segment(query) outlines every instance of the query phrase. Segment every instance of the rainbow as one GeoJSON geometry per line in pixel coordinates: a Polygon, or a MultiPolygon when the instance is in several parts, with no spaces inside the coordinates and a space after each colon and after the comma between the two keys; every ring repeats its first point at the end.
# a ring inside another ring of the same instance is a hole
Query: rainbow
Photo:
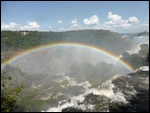
{"type": "Polygon", "coordinates": [[[132,72],[135,70],[134,68],[124,61],[120,59],[116,56],[115,55],[100,48],[92,46],[85,44],[78,43],[66,42],[63,42],[59,43],[55,43],[51,44],[43,45],[33,48],[25,50],[14,56],[10,59],[2,63],[1,66],[2,67],[9,63],[10,63],[19,58],[31,52],[47,47],[52,46],[70,46],[81,47],[89,49],[100,53],[110,57],[111,58],[117,61],[122,65],[128,69],[132,72]]]}

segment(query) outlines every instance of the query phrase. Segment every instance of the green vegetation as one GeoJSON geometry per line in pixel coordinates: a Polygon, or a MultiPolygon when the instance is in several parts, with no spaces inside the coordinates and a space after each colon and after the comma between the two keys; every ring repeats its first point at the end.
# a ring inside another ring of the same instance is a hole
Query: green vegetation
{"type": "Polygon", "coordinates": [[[13,78],[4,72],[2,72],[1,75],[1,112],[10,112],[14,111],[14,110],[17,106],[16,104],[17,100],[22,88],[23,88],[22,86],[16,87],[15,84],[12,83],[11,80],[13,78]]]}
{"type": "Polygon", "coordinates": [[[121,51],[123,51],[127,48],[123,48],[128,44],[129,47],[130,45],[130,41],[122,39],[120,34],[108,31],[109,30],[78,30],[80,31],[75,31],[57,32],[48,32],[30,31],[1,31],[1,51],[16,50],[21,50],[35,47],[41,45],[50,44],[58,42],[73,42],[86,44],[96,46],[102,48],[111,52],[117,53],[121,51]],[[109,42],[111,43],[106,43],[109,42]],[[120,45],[122,46],[119,46],[120,45]]]}
{"type": "MultiPolygon", "coordinates": [[[[43,79],[44,79],[45,75],[37,75],[34,79],[30,79],[34,76],[30,75],[28,75],[20,70],[19,68],[15,67],[7,66],[7,68],[4,73],[3,71],[1,74],[1,112],[25,112],[29,111],[30,112],[35,111],[35,112],[44,110],[49,108],[50,105],[54,105],[53,106],[58,104],[57,99],[52,98],[55,96],[56,96],[58,91],[60,91],[60,87],[61,83],[54,84],[53,88],[46,93],[43,89],[47,89],[51,86],[48,84],[45,85],[45,86],[34,88],[33,89],[32,84],[34,81],[39,81],[43,79]],[[49,97],[45,100],[44,100],[40,98],[45,98],[43,97],[49,97]],[[52,95],[49,96],[49,95],[52,91],[53,92],[52,95]]],[[[62,84],[65,84],[69,82],[63,81],[62,84]]]]}

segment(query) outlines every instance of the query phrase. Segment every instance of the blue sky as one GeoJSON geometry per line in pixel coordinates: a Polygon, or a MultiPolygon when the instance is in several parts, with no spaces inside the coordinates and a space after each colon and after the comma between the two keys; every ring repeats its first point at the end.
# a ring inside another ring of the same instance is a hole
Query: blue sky
{"type": "Polygon", "coordinates": [[[147,1],[123,1],[125,2],[119,1],[121,2],[115,1],[68,1],[32,1],[2,1],[1,4],[1,30],[27,30],[50,31],[65,31],[69,30],[92,29],[105,29],[110,30],[116,32],[124,33],[129,32],[136,32],[149,31],[149,2],[147,1]]]}

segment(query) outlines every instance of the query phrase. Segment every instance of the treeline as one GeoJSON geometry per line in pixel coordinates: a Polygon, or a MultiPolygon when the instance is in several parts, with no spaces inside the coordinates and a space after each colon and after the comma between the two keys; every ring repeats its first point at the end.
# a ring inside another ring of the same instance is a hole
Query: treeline
{"type": "Polygon", "coordinates": [[[143,32],[137,33],[136,36],[149,36],[149,32],[145,31],[143,32]]]}
{"type": "Polygon", "coordinates": [[[118,53],[125,50],[129,47],[130,47],[131,43],[130,42],[132,41],[124,40],[123,37],[122,39],[120,34],[108,31],[109,30],[79,30],[77,31],[56,32],[48,32],[30,31],[1,31],[1,49],[2,51],[13,50],[20,50],[30,48],[41,45],[54,43],[59,42],[73,42],[86,44],[99,47],[109,51],[112,52],[118,53]]]}

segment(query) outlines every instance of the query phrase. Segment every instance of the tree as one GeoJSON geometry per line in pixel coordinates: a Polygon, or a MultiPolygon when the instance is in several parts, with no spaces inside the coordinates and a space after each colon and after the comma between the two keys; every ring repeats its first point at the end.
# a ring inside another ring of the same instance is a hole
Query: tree
{"type": "Polygon", "coordinates": [[[11,82],[12,77],[11,77],[7,74],[5,73],[7,72],[1,72],[1,112],[12,112],[16,107],[17,106],[16,103],[17,100],[22,88],[23,88],[23,86],[17,87],[11,82]]]}

